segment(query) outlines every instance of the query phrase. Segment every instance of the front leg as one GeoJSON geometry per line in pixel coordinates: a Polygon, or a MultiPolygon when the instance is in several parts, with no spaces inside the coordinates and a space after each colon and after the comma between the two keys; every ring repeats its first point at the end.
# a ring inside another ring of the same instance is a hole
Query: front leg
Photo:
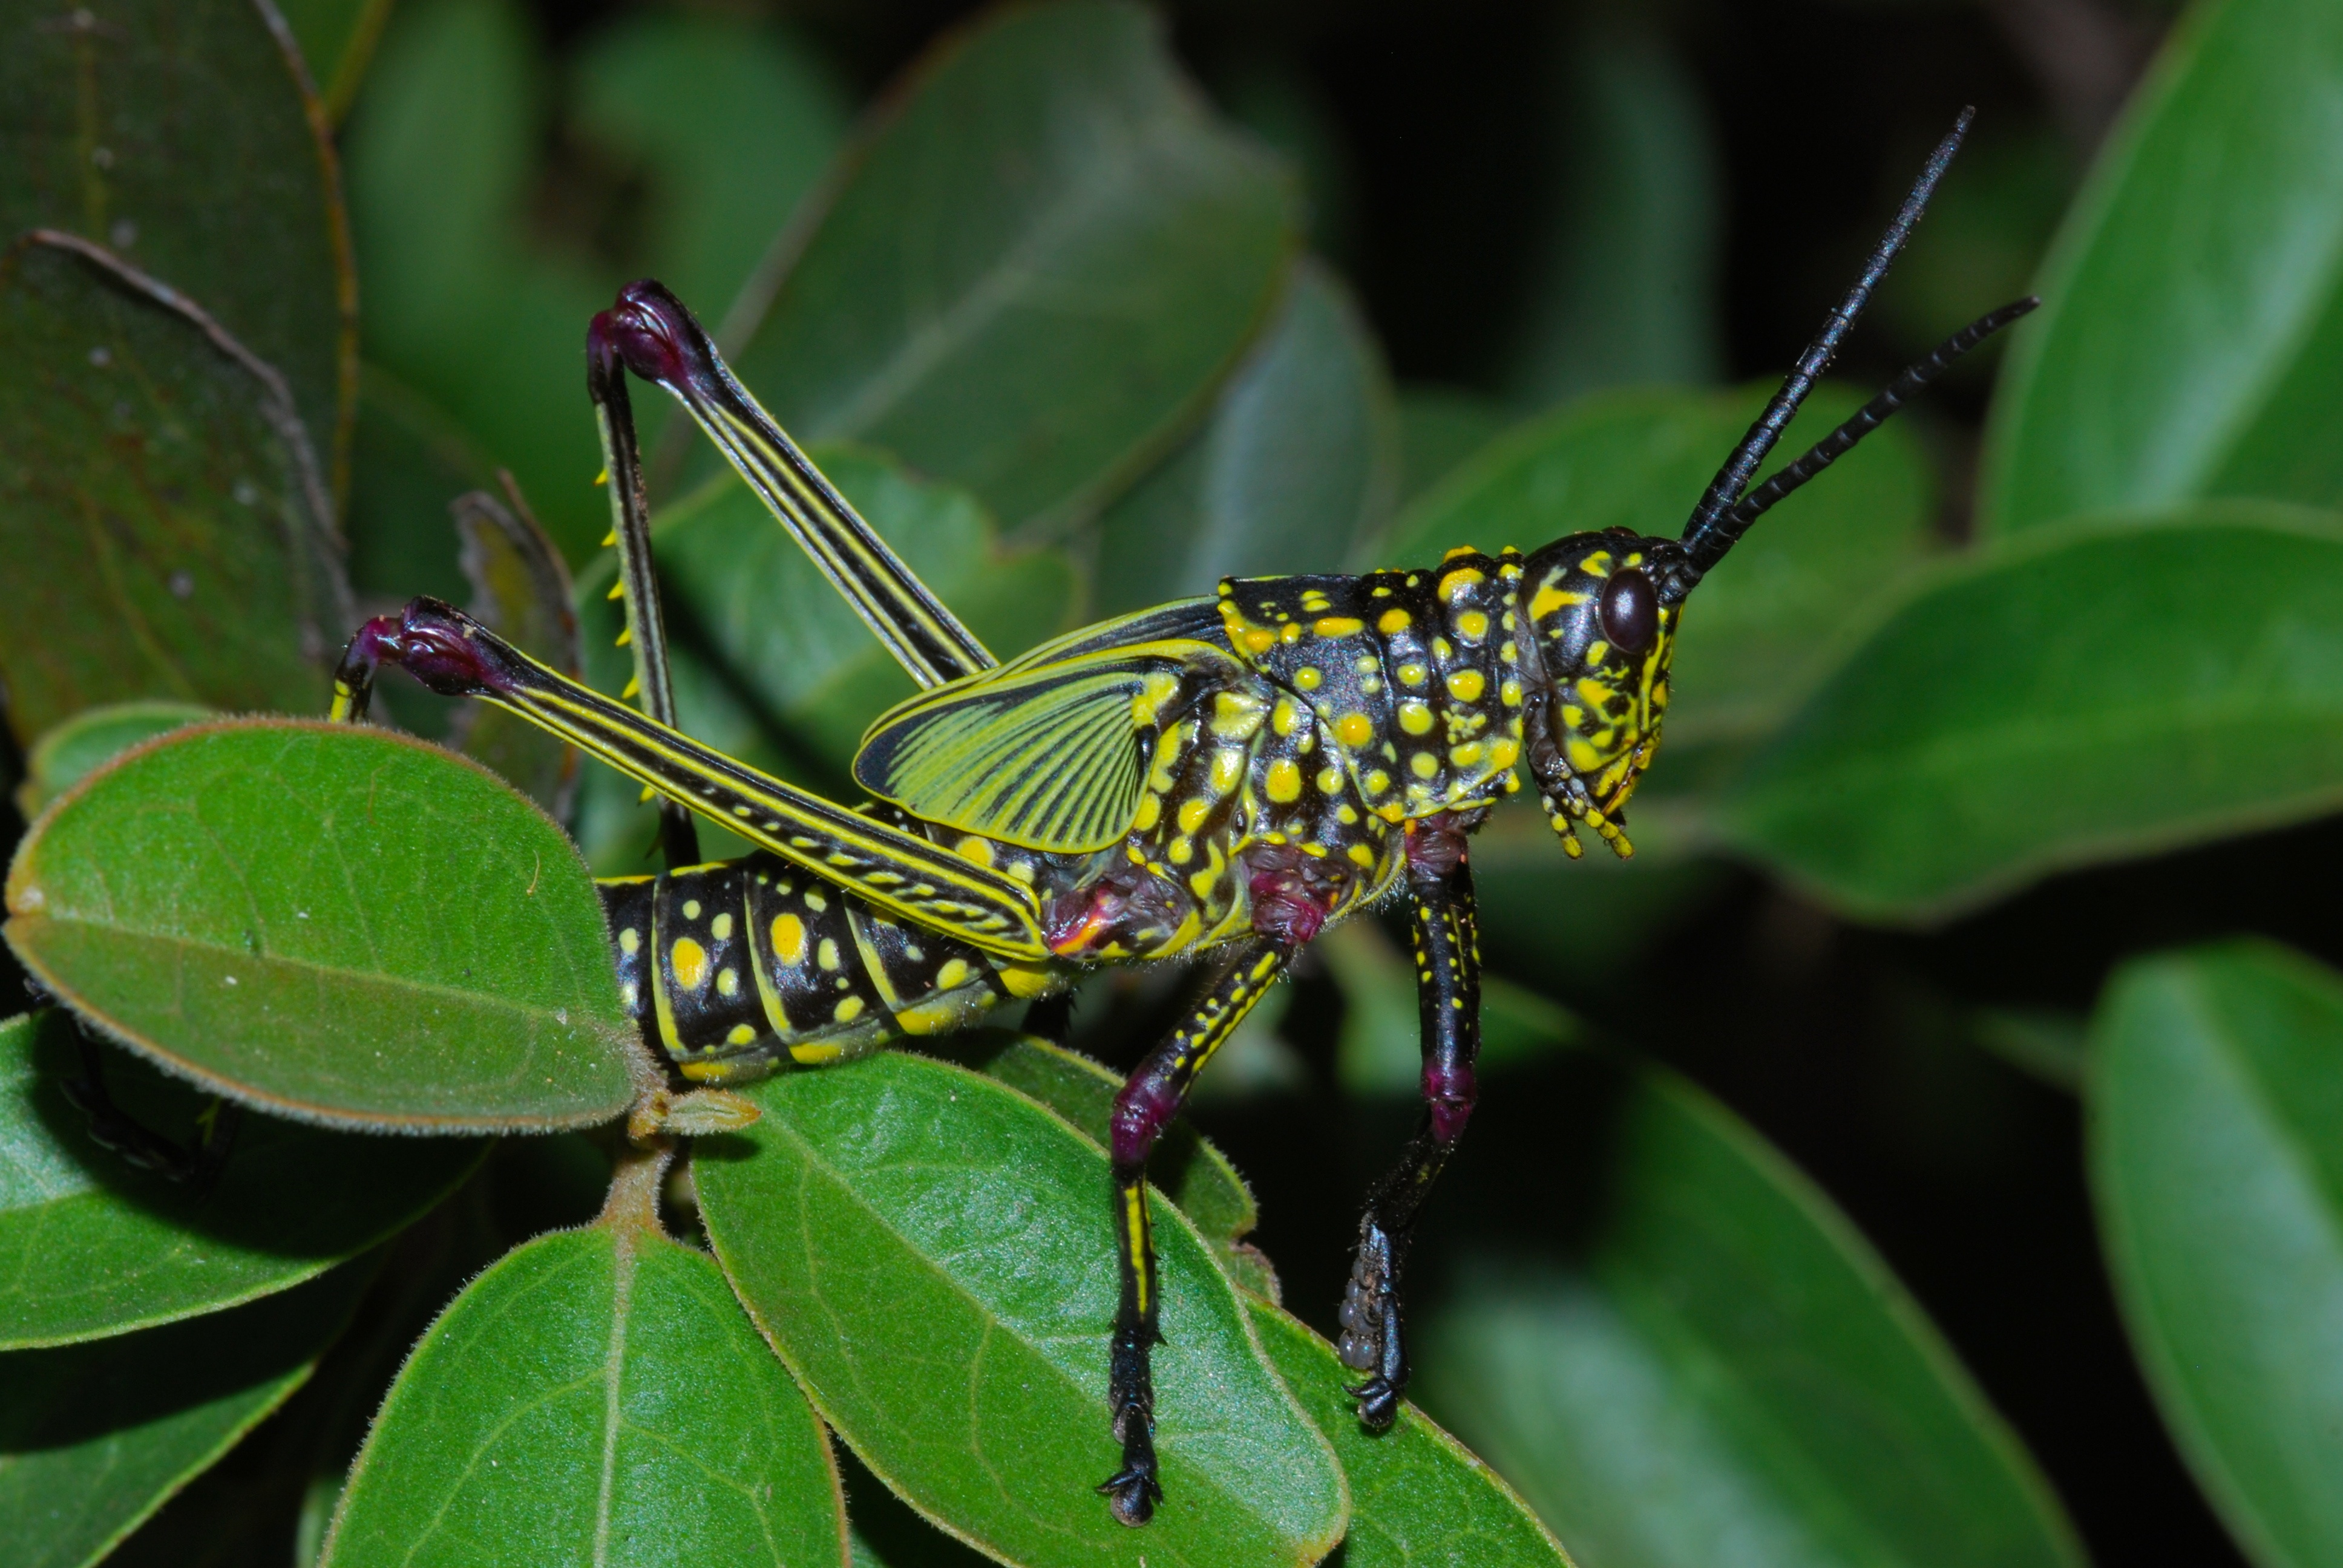
{"type": "Polygon", "coordinates": [[[1113,1434],[1122,1446],[1122,1467],[1097,1490],[1108,1497],[1116,1518],[1129,1526],[1147,1523],[1162,1495],[1153,1442],[1151,1349],[1160,1341],[1157,1267],[1146,1197],[1146,1161],[1160,1133],[1180,1111],[1196,1075],[1290,962],[1292,950],[1282,943],[1256,938],[1234,945],[1182,1024],[1132,1071],[1117,1096],[1111,1123],[1112,1176],[1121,1290],[1109,1362],[1113,1434]]]}
{"type": "Polygon", "coordinates": [[[1413,947],[1418,975],[1424,1119],[1396,1166],[1372,1188],[1363,1214],[1357,1252],[1340,1312],[1339,1355],[1345,1365],[1368,1376],[1353,1389],[1358,1418],[1369,1430],[1383,1431],[1393,1424],[1410,1376],[1403,1324],[1402,1272],[1421,1206],[1463,1131],[1475,1101],[1474,1066],[1479,1047],[1478,952],[1473,890],[1462,832],[1418,821],[1409,830],[1413,947]]]}

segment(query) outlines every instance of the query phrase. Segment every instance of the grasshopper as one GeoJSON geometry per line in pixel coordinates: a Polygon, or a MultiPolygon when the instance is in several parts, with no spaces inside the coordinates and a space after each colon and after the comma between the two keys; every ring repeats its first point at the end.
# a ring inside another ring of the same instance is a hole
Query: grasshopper
{"type": "Polygon", "coordinates": [[[1749,482],[1845,337],[1916,224],[1970,121],[1966,112],[1938,147],[1855,284],[1696,503],[1679,538],[1580,532],[1531,551],[1452,549],[1437,568],[1223,581],[1216,593],[1086,627],[1002,664],[923,585],[737,381],[689,311],[656,281],[629,285],[588,332],[588,380],[606,456],[633,682],[616,701],[540,664],[445,603],[423,598],[358,629],[336,672],[335,718],[363,719],[379,667],[396,664],[436,691],[496,703],[603,760],[660,796],[665,872],[602,882],[621,996],[651,1042],[685,1081],[714,1085],[845,1060],[904,1039],[954,1030],[1001,1002],[1054,997],[1098,964],[1202,960],[1206,977],[1182,1020],[1126,1079],[1111,1119],[1112,1211],[1121,1269],[1107,1397],[1122,1464],[1100,1488],[1122,1523],[1144,1524],[1162,1495],[1153,1442],[1151,1348],[1161,1337],[1145,1183],[1149,1152],[1208,1060],[1305,945],[1329,925],[1390,900],[1408,909],[1421,1000],[1423,1120],[1397,1162],[1368,1194],[1339,1322],[1360,1422],[1388,1428],[1409,1381],[1401,1280],[1417,1216],[1475,1107],[1479,966],[1468,841],[1497,800],[1531,781],[1565,851],[1578,856],[1582,827],[1624,857],[1624,808],[1655,754],[1682,607],[1751,523],[1878,427],[1960,356],[2035,305],[2023,299],[1964,327],[1808,452],[1752,490],[1749,482]],[[851,769],[865,802],[842,806],[729,759],[677,729],[628,374],[671,393],[923,689],[870,727],[851,769]],[[692,812],[758,845],[747,859],[699,864],[692,812]]]}

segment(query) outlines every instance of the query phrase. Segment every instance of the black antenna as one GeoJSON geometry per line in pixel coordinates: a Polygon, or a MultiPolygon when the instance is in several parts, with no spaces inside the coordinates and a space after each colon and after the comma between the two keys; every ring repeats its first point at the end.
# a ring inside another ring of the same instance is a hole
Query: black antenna
{"type": "Polygon", "coordinates": [[[1738,501],[1745,487],[1825,368],[1912,232],[1975,116],[1974,107],[1963,108],[1953,128],[1933,152],[1911,192],[1854,286],[1800,357],[1789,376],[1717,473],[1690,517],[1681,538],[1694,575],[1704,573],[1726,553],[1733,538],[1721,536],[1721,524],[1738,501]]]}
{"type": "Polygon", "coordinates": [[[1958,359],[1989,337],[2038,307],[2040,299],[2029,296],[1991,312],[1950,337],[1926,357],[1914,365],[1820,442],[1751,491],[1720,518],[1707,537],[1716,540],[1709,560],[1699,563],[1703,571],[1731,547],[1758,517],[1814,477],[1881,425],[1958,359]]]}

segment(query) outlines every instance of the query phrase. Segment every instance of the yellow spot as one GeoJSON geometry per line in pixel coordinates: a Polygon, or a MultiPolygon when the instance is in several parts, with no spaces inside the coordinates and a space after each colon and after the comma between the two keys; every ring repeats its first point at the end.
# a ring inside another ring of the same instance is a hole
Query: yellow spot
{"type": "Polygon", "coordinates": [[[1219,874],[1217,869],[1208,867],[1191,874],[1190,886],[1199,899],[1210,898],[1218,881],[1219,874]]]}
{"type": "Polygon", "coordinates": [[[826,911],[828,906],[826,899],[819,892],[809,889],[804,896],[804,901],[808,909],[818,913],[826,911]]]}
{"type": "Polygon", "coordinates": [[[1478,553],[1474,548],[1470,546],[1460,546],[1446,550],[1443,557],[1443,564],[1460,558],[1474,555],[1478,553]]]}
{"type": "Polygon", "coordinates": [[[1478,610],[1469,610],[1457,617],[1456,627],[1460,636],[1469,642],[1478,642],[1485,636],[1489,628],[1488,616],[1478,610]]]}
{"type": "Polygon", "coordinates": [[[1210,764],[1209,778],[1212,788],[1223,795],[1235,788],[1243,774],[1247,753],[1236,748],[1222,748],[1216,750],[1210,764]]]}
{"type": "Polygon", "coordinates": [[[1484,574],[1474,568],[1465,568],[1449,573],[1443,577],[1438,587],[1438,594],[1443,601],[1453,604],[1475,587],[1485,580],[1484,574]]]}
{"type": "Polygon", "coordinates": [[[1419,700],[1411,699],[1401,703],[1398,709],[1398,718],[1403,729],[1413,736],[1428,733],[1433,725],[1433,716],[1428,705],[1419,700]]]}
{"type": "Polygon", "coordinates": [[[1489,747],[1489,760],[1492,767],[1498,769],[1509,769],[1513,766],[1519,756],[1520,743],[1513,739],[1500,739],[1492,742],[1489,747]]]}
{"type": "Polygon", "coordinates": [[[720,1081],[733,1070],[731,1063],[702,1060],[679,1064],[678,1070],[688,1079],[697,1081],[720,1081]]]}
{"type": "Polygon", "coordinates": [[[789,1055],[794,1061],[802,1066],[819,1066],[836,1061],[844,1055],[844,1046],[835,1042],[813,1042],[789,1047],[789,1055]]]}
{"type": "Polygon", "coordinates": [[[1477,670],[1464,669],[1454,672],[1448,676],[1445,683],[1452,695],[1460,701],[1471,702],[1479,700],[1485,689],[1485,678],[1477,670]]]}
{"type": "Polygon", "coordinates": [[[1600,768],[1604,760],[1602,754],[1584,739],[1573,736],[1568,740],[1565,748],[1568,760],[1574,769],[1583,773],[1592,772],[1600,768]]]}
{"type": "Polygon", "coordinates": [[[1270,722],[1274,734],[1282,738],[1291,734],[1300,720],[1300,709],[1288,699],[1281,698],[1273,709],[1270,722]]]}
{"type": "Polygon", "coordinates": [[[1499,654],[1500,659],[1509,665],[1516,661],[1518,658],[1517,645],[1510,639],[1501,644],[1499,654]]]}
{"type": "Polygon", "coordinates": [[[1363,843],[1353,843],[1348,849],[1346,852],[1349,859],[1363,868],[1372,868],[1374,863],[1374,854],[1370,847],[1363,843]]]}
{"type": "Polygon", "coordinates": [[[732,916],[728,912],[717,914],[710,925],[710,936],[719,942],[730,939],[733,926],[732,916]]]}
{"type": "Polygon", "coordinates": [[[1336,812],[1337,819],[1345,825],[1355,824],[1360,819],[1359,814],[1355,809],[1346,802],[1338,806],[1336,812]]]}
{"type": "Polygon", "coordinates": [[[1583,558],[1579,565],[1580,570],[1591,576],[1601,578],[1608,578],[1613,556],[1606,550],[1598,550],[1583,558]]]}
{"type": "Polygon", "coordinates": [[[734,968],[727,967],[718,972],[716,985],[719,994],[728,999],[738,995],[739,988],[739,973],[734,968]]]}
{"type": "Polygon", "coordinates": [[[1363,778],[1363,786],[1368,795],[1379,795],[1389,788],[1391,781],[1388,774],[1379,769],[1371,771],[1363,778]]]}
{"type": "Polygon", "coordinates": [[[1199,799],[1192,799],[1181,804],[1177,815],[1177,821],[1182,832],[1192,834],[1201,828],[1211,809],[1212,802],[1199,799]]]}
{"type": "Polygon", "coordinates": [[[1160,819],[1162,803],[1161,798],[1151,792],[1143,797],[1133,819],[1133,829],[1141,831],[1151,829],[1160,819]]]}
{"type": "Polygon", "coordinates": [[[929,1002],[900,1010],[895,1015],[896,1022],[909,1034],[923,1036],[948,1031],[961,1025],[971,1010],[963,1000],[942,1000],[929,1002]]]}
{"type": "Polygon", "coordinates": [[[1353,712],[1342,717],[1335,725],[1336,738],[1345,746],[1355,749],[1366,746],[1373,736],[1373,725],[1365,714],[1353,712]]]}
{"type": "Polygon", "coordinates": [[[630,957],[639,951],[640,944],[639,932],[632,927],[622,930],[618,934],[618,942],[622,952],[630,957]]]}
{"type": "Polygon", "coordinates": [[[1287,621],[1281,625],[1279,635],[1280,643],[1289,645],[1297,643],[1302,635],[1301,626],[1296,622],[1287,621]]]}
{"type": "Polygon", "coordinates": [[[1405,630],[1412,623],[1412,617],[1404,608],[1394,608],[1384,612],[1377,622],[1378,629],[1386,634],[1394,634],[1405,630]]]}
{"type": "Polygon", "coordinates": [[[699,920],[703,907],[698,900],[687,900],[681,908],[685,920],[699,920]]]}
{"type": "Polygon", "coordinates": [[[1193,857],[1193,843],[1189,838],[1182,837],[1175,839],[1167,852],[1169,859],[1172,864],[1184,865],[1193,857]]]}
{"type": "Polygon", "coordinates": [[[1533,621],[1541,621],[1565,606],[1587,603],[1588,596],[1582,593],[1566,592],[1550,583],[1534,596],[1528,608],[1533,621]]]}
{"type": "Polygon", "coordinates": [[[1302,788],[1301,771],[1292,760],[1281,759],[1272,763],[1266,772],[1265,789],[1270,800],[1281,804],[1291,803],[1299,798],[1302,788]]]}
{"type": "Polygon", "coordinates": [[[1485,749],[1482,742],[1473,741],[1462,744],[1450,749],[1449,759],[1453,765],[1461,769],[1475,767],[1481,760],[1485,749]]]}
{"type": "Polygon", "coordinates": [[[967,961],[954,957],[940,967],[934,977],[934,985],[937,990],[947,991],[957,989],[967,980],[970,970],[967,961]]]}
{"type": "Polygon", "coordinates": [[[1523,699],[1523,689],[1521,684],[1517,679],[1508,678],[1501,685],[1501,699],[1507,707],[1519,707],[1523,699]]]}
{"type": "Polygon", "coordinates": [[[1338,767],[1330,766],[1322,769],[1316,779],[1317,787],[1322,794],[1333,795],[1340,792],[1342,783],[1342,774],[1338,767]]]}
{"type": "Polygon", "coordinates": [[[615,640],[614,646],[621,648],[630,646],[632,642],[631,628],[622,628],[615,640]]]}
{"type": "Polygon", "coordinates": [[[1430,752],[1418,752],[1410,760],[1411,770],[1420,779],[1430,779],[1439,772],[1438,759],[1430,752]]]}
{"type": "Polygon", "coordinates": [[[1033,865],[1030,860],[1019,859],[1011,863],[1008,868],[1008,873],[1011,879],[1029,885],[1032,883],[1035,873],[1033,865]]]}
{"type": "Polygon", "coordinates": [[[1294,683],[1302,690],[1306,692],[1316,689],[1323,680],[1321,671],[1313,667],[1304,666],[1297,668],[1293,673],[1294,683]]]}
{"type": "Polygon", "coordinates": [[[727,1042],[734,1046],[743,1046],[752,1043],[756,1038],[757,1032],[754,1028],[747,1024],[735,1025],[727,1034],[727,1042]]]}
{"type": "Polygon", "coordinates": [[[995,860],[992,842],[978,835],[970,834],[962,837],[954,845],[954,851],[972,863],[990,868],[995,860]]]}
{"type": "Polygon", "coordinates": [[[1248,628],[1243,634],[1243,642],[1247,650],[1256,655],[1266,654],[1274,645],[1276,640],[1275,634],[1264,628],[1248,628]]]}
{"type": "MultiPolygon", "coordinates": [[[[593,483],[598,487],[608,486],[609,476],[607,464],[598,474],[593,483]]],[[[612,544],[616,543],[615,529],[607,542],[612,544]]]]}
{"type": "Polygon", "coordinates": [[[775,917],[771,924],[770,932],[774,954],[782,964],[792,967],[801,964],[806,955],[807,935],[803,923],[796,915],[785,913],[775,917]]]}
{"type": "Polygon", "coordinates": [[[1158,672],[1147,678],[1140,693],[1133,698],[1132,715],[1134,726],[1142,729],[1152,727],[1161,706],[1179,691],[1180,682],[1177,677],[1158,672]]]}
{"type": "Polygon", "coordinates": [[[703,948],[692,939],[685,938],[676,941],[670,948],[670,964],[677,982],[686,990],[697,990],[706,979],[707,956],[703,948]]]}
{"type": "Polygon", "coordinates": [[[1316,621],[1313,629],[1318,637],[1333,638],[1353,635],[1364,629],[1363,622],[1356,618],[1343,617],[1324,617],[1316,621]]]}
{"type": "Polygon", "coordinates": [[[834,1021],[842,1024],[851,1022],[862,1013],[865,1004],[860,997],[848,997],[838,1003],[833,1012],[834,1021]]]}
{"type": "Polygon", "coordinates": [[[827,971],[837,971],[841,966],[841,957],[835,940],[824,938],[820,943],[817,950],[817,961],[820,968],[827,971]]]}
{"type": "Polygon", "coordinates": [[[1057,977],[1051,970],[1039,966],[1021,964],[999,965],[995,972],[1005,989],[1015,998],[1029,999],[1051,990],[1057,977]]]}

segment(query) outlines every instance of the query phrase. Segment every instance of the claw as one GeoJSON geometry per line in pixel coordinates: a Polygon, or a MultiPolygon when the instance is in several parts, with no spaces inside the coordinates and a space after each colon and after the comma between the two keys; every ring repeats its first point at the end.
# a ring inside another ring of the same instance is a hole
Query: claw
{"type": "Polygon", "coordinates": [[[1163,1495],[1154,1472],[1154,1461],[1151,1452],[1139,1462],[1127,1461],[1125,1467],[1095,1489],[1110,1500],[1110,1508],[1119,1523],[1135,1528],[1148,1523],[1163,1495]]]}
{"type": "Polygon", "coordinates": [[[1384,1377],[1378,1376],[1354,1387],[1346,1387],[1345,1392],[1358,1401],[1356,1414],[1361,1424],[1371,1432],[1379,1432],[1388,1431],[1395,1422],[1400,1403],[1400,1394],[1384,1377]]]}

